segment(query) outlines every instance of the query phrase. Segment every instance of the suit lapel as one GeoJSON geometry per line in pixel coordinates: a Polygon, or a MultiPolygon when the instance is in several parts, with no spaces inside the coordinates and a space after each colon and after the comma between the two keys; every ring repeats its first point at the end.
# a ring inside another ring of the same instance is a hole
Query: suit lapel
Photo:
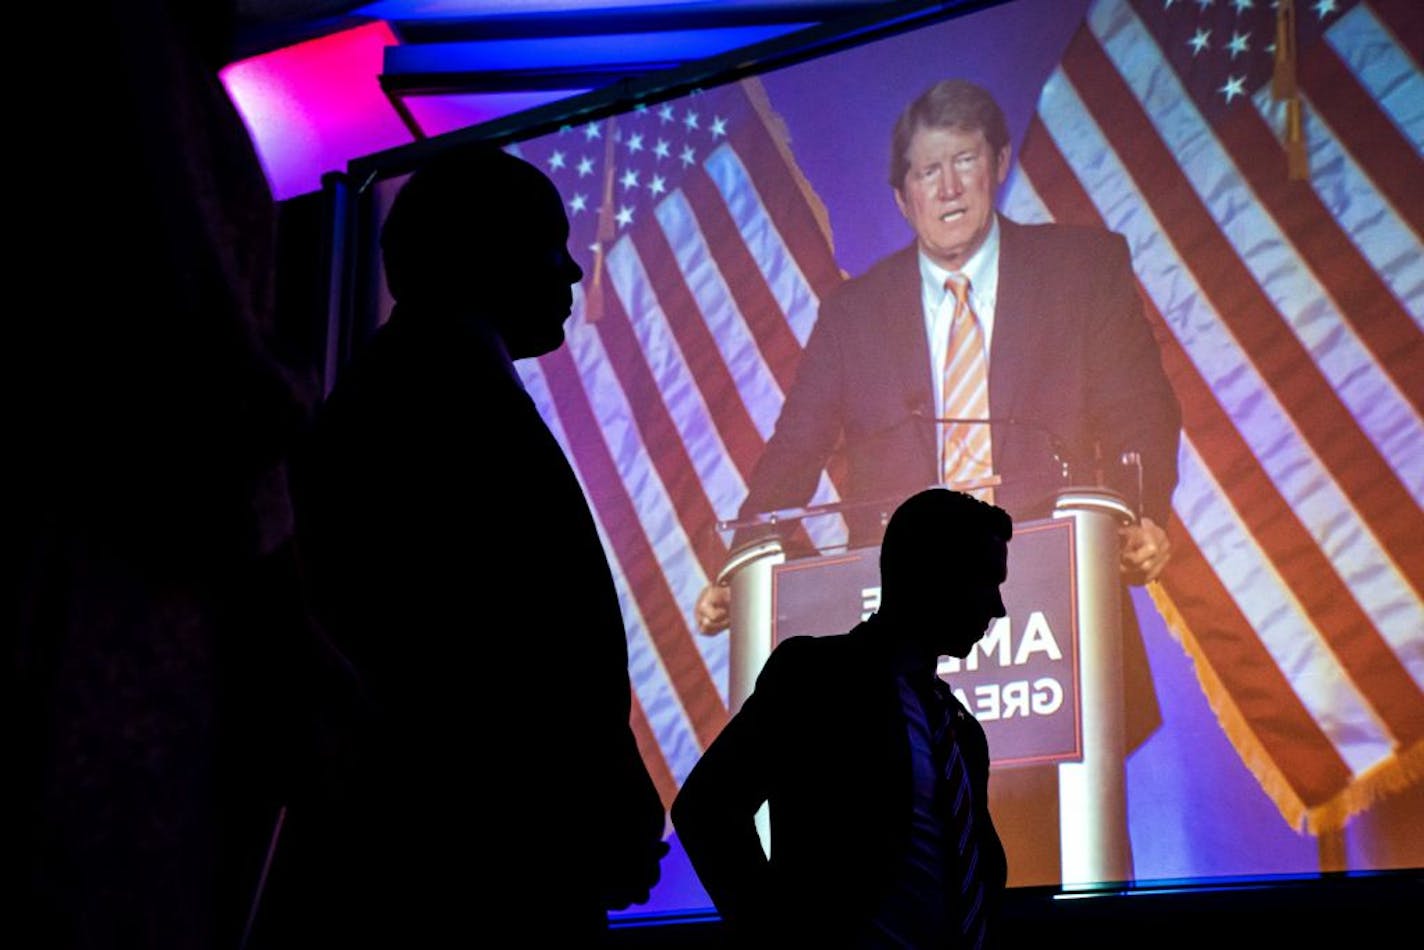
{"type": "MultiPolygon", "coordinates": [[[[989,365],[990,415],[1002,418],[1016,418],[1022,409],[1021,397],[1029,381],[1022,378],[1029,361],[1027,357],[1033,334],[1033,315],[1038,297],[1037,269],[1026,257],[1024,227],[999,216],[1000,245],[997,299],[989,365]]],[[[1009,426],[996,426],[994,430],[996,470],[1009,445],[1020,436],[1009,426]]]]}
{"type": "Polygon", "coordinates": [[[1015,394],[1020,391],[1019,381],[1015,378],[1017,369],[1025,363],[1020,357],[1026,344],[1029,299],[1031,295],[1029,284],[1032,268],[1027,268],[1023,258],[1022,235],[1018,225],[1000,216],[1000,244],[997,298],[990,354],[990,413],[997,417],[1011,417],[1016,413],[1015,394]]]}
{"type": "MultiPolygon", "coordinates": [[[[928,421],[936,414],[930,367],[930,357],[922,302],[921,281],[916,245],[912,243],[909,247],[901,250],[893,261],[887,284],[888,340],[895,350],[889,365],[902,368],[896,374],[901,392],[901,405],[920,414],[928,421]]],[[[936,456],[935,425],[927,421],[914,427],[930,459],[936,456]]]]}

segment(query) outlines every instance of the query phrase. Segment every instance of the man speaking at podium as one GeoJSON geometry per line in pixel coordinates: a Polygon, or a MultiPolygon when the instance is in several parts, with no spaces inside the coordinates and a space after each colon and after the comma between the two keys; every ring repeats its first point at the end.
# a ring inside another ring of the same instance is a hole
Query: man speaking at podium
{"type": "MultiPolygon", "coordinates": [[[[833,453],[844,454],[843,501],[893,501],[938,483],[965,488],[1009,510],[1017,522],[1049,515],[1062,481],[1060,460],[1076,484],[1103,482],[1139,508],[1141,518],[1122,530],[1120,565],[1125,582],[1141,584],[1156,578],[1171,552],[1165,528],[1175,481],[1180,412],[1144,314],[1124,239],[1109,231],[1060,225],[1022,226],[995,212],[996,194],[1010,167],[1011,148],[1004,114],[987,90],[964,80],[944,80],[927,89],[901,113],[893,130],[889,179],[896,203],[917,238],[825,297],[772,437],[752,474],[740,517],[806,505],[833,453]],[[1130,451],[1140,459],[1140,479],[1118,463],[1130,451]],[[947,419],[984,419],[984,423],[953,423],[947,419]]],[[[1157,725],[1157,711],[1141,642],[1124,597],[1126,677],[1142,676],[1146,689],[1127,684],[1129,749],[1157,725]]],[[[719,631],[729,623],[730,589],[713,583],[699,596],[696,620],[704,634],[719,631]]],[[[847,512],[851,548],[879,543],[882,519],[878,507],[847,512]]],[[[743,529],[733,539],[733,549],[757,538],[755,529],[743,529]]]]}

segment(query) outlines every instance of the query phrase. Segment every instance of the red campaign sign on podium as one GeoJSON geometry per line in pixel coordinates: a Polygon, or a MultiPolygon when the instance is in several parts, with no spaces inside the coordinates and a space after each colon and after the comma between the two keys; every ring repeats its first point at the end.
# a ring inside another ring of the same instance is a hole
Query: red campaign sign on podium
{"type": "MultiPolygon", "coordinates": [[[[1079,616],[1074,584],[1075,573],[1072,520],[1031,521],[1017,526],[1010,546],[1008,578],[1002,589],[1007,615],[997,620],[966,659],[941,658],[939,673],[985,728],[994,766],[1007,767],[1081,761],[1083,754],[1079,652],[1079,616]]],[[[772,570],[772,643],[797,635],[819,636],[843,633],[875,611],[880,600],[878,547],[866,547],[837,555],[811,556],[776,565],[772,570]]]]}

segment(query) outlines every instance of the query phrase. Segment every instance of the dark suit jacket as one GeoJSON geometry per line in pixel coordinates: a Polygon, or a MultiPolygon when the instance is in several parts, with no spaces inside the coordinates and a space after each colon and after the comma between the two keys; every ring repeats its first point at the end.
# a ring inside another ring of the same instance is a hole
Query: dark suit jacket
{"type": "Polygon", "coordinates": [[[346,900],[357,928],[369,927],[371,910],[394,905],[403,925],[464,926],[471,915],[513,913],[516,900],[543,909],[536,922],[548,924],[573,905],[600,919],[600,876],[627,850],[641,851],[662,837],[664,811],[632,737],[625,627],[609,567],[588,504],[567,459],[493,341],[452,314],[416,311],[402,305],[342,375],[297,466],[299,545],[321,618],[366,687],[371,728],[357,737],[358,775],[337,785],[355,815],[347,834],[360,838],[335,873],[373,878],[374,901],[346,900]]]}
{"type": "MultiPolygon", "coordinates": [[[[1062,484],[1052,460],[1055,437],[1072,463],[1074,484],[1092,483],[1095,443],[1111,461],[1130,448],[1144,458],[1143,511],[1165,527],[1175,481],[1180,412],[1143,313],[1125,241],[1115,232],[1057,225],[1023,226],[1001,217],[998,295],[990,357],[990,414],[1019,420],[1020,424],[993,427],[995,470],[1004,479],[995,501],[1020,520],[1047,515],[1062,484]]],[[[924,321],[916,247],[912,243],[836,289],[825,299],[773,434],[751,478],[742,516],[805,504],[832,454],[843,451],[847,478],[842,493],[846,500],[899,500],[938,481],[933,385],[924,321]]],[[[881,509],[871,508],[848,516],[852,547],[879,543],[881,509]]],[[[1109,485],[1135,502],[1136,486],[1110,465],[1106,474],[1109,485]]]]}
{"type": "MultiPolygon", "coordinates": [[[[788,638],[773,651],[759,677],[755,690],[695,765],[672,806],[672,821],[699,879],[742,945],[788,940],[783,946],[850,946],[872,917],[909,841],[912,800],[910,745],[890,656],[891,636],[876,618],[840,636],[788,638]],[[770,801],[772,855],[767,861],[755,829],[754,816],[763,801],[770,801]]],[[[981,726],[956,703],[959,737],[972,777],[981,830],[980,855],[991,900],[996,904],[1006,878],[1004,853],[987,811],[988,749],[981,726]]]]}

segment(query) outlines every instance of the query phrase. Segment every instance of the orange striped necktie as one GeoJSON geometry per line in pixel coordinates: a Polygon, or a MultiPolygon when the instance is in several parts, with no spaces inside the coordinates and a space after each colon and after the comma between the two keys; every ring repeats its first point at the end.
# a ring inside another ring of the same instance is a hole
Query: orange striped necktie
{"type": "MultiPolygon", "coordinates": [[[[975,419],[988,417],[988,362],[983,329],[969,299],[969,279],[963,275],[952,274],[946,279],[945,288],[954,298],[955,302],[942,382],[943,415],[948,418],[975,419]]],[[[947,423],[941,453],[941,476],[944,484],[952,488],[989,479],[993,474],[991,428],[988,424],[947,423]]],[[[992,503],[994,490],[990,487],[974,491],[976,495],[992,503]]]]}

